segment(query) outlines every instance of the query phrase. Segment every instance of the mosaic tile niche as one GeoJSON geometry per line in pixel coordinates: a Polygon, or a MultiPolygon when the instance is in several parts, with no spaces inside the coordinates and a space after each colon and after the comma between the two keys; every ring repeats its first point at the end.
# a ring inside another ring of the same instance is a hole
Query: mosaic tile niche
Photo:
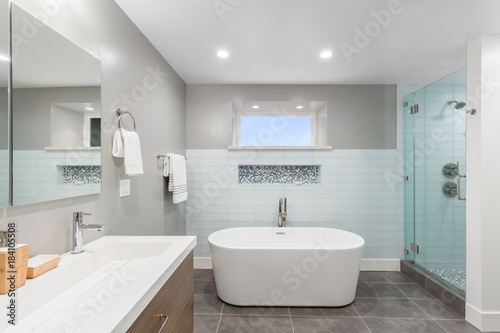
{"type": "Polygon", "coordinates": [[[273,184],[320,184],[320,165],[239,165],[239,184],[249,185],[262,184],[268,185],[273,184]]]}
{"type": "Polygon", "coordinates": [[[101,166],[60,166],[60,172],[61,176],[59,182],[63,184],[76,184],[74,185],[83,184],[101,184],[101,166]]]}

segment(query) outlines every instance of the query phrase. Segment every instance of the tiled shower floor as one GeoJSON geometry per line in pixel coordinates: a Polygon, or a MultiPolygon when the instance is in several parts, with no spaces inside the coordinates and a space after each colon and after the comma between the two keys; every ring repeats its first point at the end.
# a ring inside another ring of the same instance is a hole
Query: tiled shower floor
{"type": "Polygon", "coordinates": [[[292,308],[237,307],[226,304],[217,297],[212,270],[195,270],[195,293],[194,297],[195,323],[194,333],[238,333],[242,332],[277,333],[285,332],[290,333],[388,333],[474,333],[480,331],[464,321],[464,318],[455,312],[404,275],[398,272],[361,272],[355,301],[350,305],[340,308],[292,308]]]}
{"type": "Polygon", "coordinates": [[[434,274],[435,274],[442,279],[449,282],[453,285],[465,292],[466,290],[466,269],[444,268],[434,268],[429,270],[434,274]]]}

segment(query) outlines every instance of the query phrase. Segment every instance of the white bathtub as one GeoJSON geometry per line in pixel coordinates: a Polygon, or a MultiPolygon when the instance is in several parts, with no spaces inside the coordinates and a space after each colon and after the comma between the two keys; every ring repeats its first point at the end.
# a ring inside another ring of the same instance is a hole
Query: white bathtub
{"type": "Polygon", "coordinates": [[[356,234],[338,229],[322,228],[229,228],[212,233],[208,238],[211,253],[217,291],[220,298],[227,303],[240,306],[324,306],[335,307],[350,304],[355,297],[364,243],[364,239],[356,234]]]}

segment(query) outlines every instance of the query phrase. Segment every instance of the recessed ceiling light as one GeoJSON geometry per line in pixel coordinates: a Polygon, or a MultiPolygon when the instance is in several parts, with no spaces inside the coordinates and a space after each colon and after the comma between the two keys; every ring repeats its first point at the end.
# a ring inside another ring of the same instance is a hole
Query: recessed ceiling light
{"type": "Polygon", "coordinates": [[[325,51],[321,53],[320,56],[321,58],[326,59],[332,57],[333,53],[330,51],[325,51]]]}
{"type": "Polygon", "coordinates": [[[298,109],[303,109],[303,106],[301,105],[295,107],[298,109]]]}
{"type": "Polygon", "coordinates": [[[85,109],[91,111],[95,109],[91,107],[86,107],[85,109]]]}
{"type": "Polygon", "coordinates": [[[9,57],[2,55],[0,55],[0,61],[10,61],[9,57]]]}
{"type": "Polygon", "coordinates": [[[229,55],[230,54],[226,51],[222,50],[217,53],[218,57],[223,58],[227,58],[229,55]]]}
{"type": "Polygon", "coordinates": [[[259,106],[257,105],[252,106],[253,109],[259,109],[259,106]]]}

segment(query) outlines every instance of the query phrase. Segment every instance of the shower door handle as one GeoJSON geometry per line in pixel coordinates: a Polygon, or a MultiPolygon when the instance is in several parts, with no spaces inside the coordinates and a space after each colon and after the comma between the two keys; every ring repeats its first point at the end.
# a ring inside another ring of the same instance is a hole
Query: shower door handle
{"type": "Polygon", "coordinates": [[[466,198],[464,197],[463,199],[461,196],[460,188],[461,178],[466,178],[466,176],[465,174],[463,175],[458,174],[457,179],[457,194],[458,200],[464,200],[465,202],[466,198]]]}

